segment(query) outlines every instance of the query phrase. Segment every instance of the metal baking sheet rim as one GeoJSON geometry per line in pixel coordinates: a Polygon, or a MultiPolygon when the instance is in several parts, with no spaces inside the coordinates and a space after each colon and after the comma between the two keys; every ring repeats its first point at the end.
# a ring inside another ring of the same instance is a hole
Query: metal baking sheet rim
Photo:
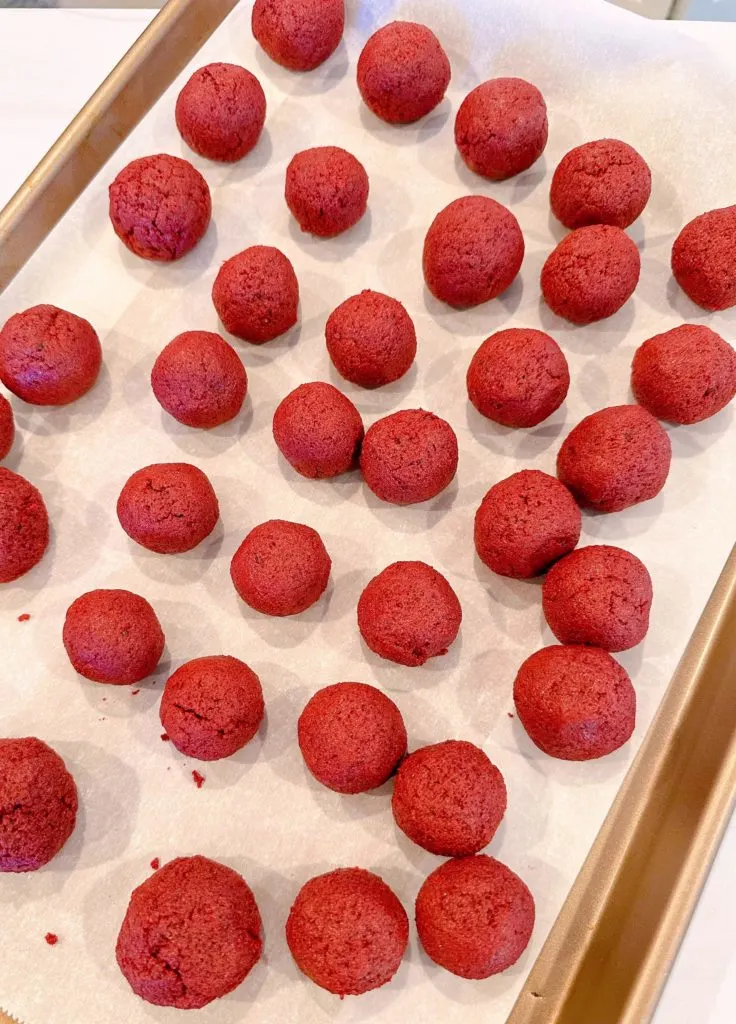
{"type": "MultiPolygon", "coordinates": [[[[508,1024],[642,1024],[650,1020],[731,812],[736,780],[736,547],[721,574],[640,749],[508,1019],[508,1024]]],[[[0,292],[6,287],[118,147],[239,0],[170,0],[114,69],[0,214],[0,292]]],[[[0,1024],[15,1023],[0,1010],[0,1024]]]]}

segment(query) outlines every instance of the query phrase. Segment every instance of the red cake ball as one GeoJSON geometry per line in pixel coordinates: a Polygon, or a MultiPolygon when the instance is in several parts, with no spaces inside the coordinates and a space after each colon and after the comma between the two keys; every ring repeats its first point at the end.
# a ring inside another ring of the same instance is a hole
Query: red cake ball
{"type": "Polygon", "coordinates": [[[541,286],[545,302],[555,314],[575,324],[585,325],[612,316],[627,302],[635,290],[640,274],[640,258],[638,249],[630,237],[618,227],[597,224],[577,229],[565,237],[547,258],[541,273],[541,286]]]}
{"type": "Polygon", "coordinates": [[[447,421],[427,411],[416,409],[397,412],[376,421],[367,431],[363,442],[360,465],[365,483],[379,499],[394,504],[405,505],[426,501],[440,494],[454,479],[458,464],[458,442],[454,431],[447,421]]]}
{"type": "Polygon", "coordinates": [[[23,576],[39,563],[47,548],[49,540],[49,523],[47,510],[40,492],[25,478],[5,468],[0,467],[0,583],[9,583],[23,576]]]}
{"type": "Polygon", "coordinates": [[[637,349],[632,364],[632,389],[638,402],[659,419],[681,424],[691,424],[707,419],[722,410],[736,396],[736,352],[723,338],[705,325],[683,325],[648,339],[637,349]]]}
{"type": "Polygon", "coordinates": [[[678,284],[693,302],[707,310],[720,311],[736,305],[736,205],[710,211],[693,219],[682,229],[673,246],[671,260],[672,272],[678,284]]]}
{"type": "Polygon", "coordinates": [[[15,426],[13,413],[11,405],[4,396],[0,395],[0,460],[4,459],[9,453],[12,447],[15,436],[15,426]]]}
{"type": "Polygon", "coordinates": [[[524,882],[504,864],[488,856],[479,855],[447,861],[430,874],[419,891],[415,906],[417,931],[423,948],[432,961],[454,974],[467,979],[484,979],[504,971],[516,962],[527,947],[534,927],[535,915],[534,899],[524,882]]]}
{"type": "Polygon", "coordinates": [[[670,438],[650,412],[638,405],[624,405],[605,408],[586,417],[567,435],[557,456],[557,473],[561,482],[570,489],[580,504],[604,512],[619,511],[654,497],[663,489],[669,472],[671,460],[670,438]]]}
{"type": "Polygon", "coordinates": [[[568,391],[570,380],[568,365],[564,355],[556,342],[541,330],[510,328],[498,332],[486,339],[473,356],[467,372],[467,388],[470,401],[481,414],[494,421],[508,427],[533,427],[545,420],[563,403],[568,391]]]}
{"type": "Polygon", "coordinates": [[[623,229],[633,223],[643,212],[651,194],[651,172],[645,161],[633,147],[619,140],[603,139],[586,143],[571,150],[563,157],[553,176],[550,192],[550,200],[553,213],[567,228],[574,229],[593,224],[607,224],[623,229]]]}
{"type": "Polygon", "coordinates": [[[491,198],[482,196],[468,196],[452,202],[436,216],[425,238],[423,254],[423,268],[426,285],[436,298],[456,308],[476,306],[498,296],[510,286],[520,269],[524,254],[524,240],[517,220],[509,210],[491,198]]]}
{"type": "Polygon", "coordinates": [[[194,248],[205,234],[211,218],[211,199],[207,181],[187,160],[164,154],[135,159],[119,173],[109,188],[109,214],[115,233],[130,251],[145,259],[168,262],[181,258],[194,248]]]}
{"type": "Polygon", "coordinates": [[[194,548],[210,535],[220,517],[218,500],[207,476],[195,466],[184,463],[166,463],[148,466],[134,473],[125,484],[117,501],[117,514],[121,525],[130,538],[148,550],[164,554],[183,553],[194,548]]]}
{"type": "Polygon", "coordinates": [[[591,545],[572,552],[552,567],[545,578],[542,589],[543,611],[549,627],[561,643],[596,647],[612,652],[627,650],[639,644],[647,633],[653,593],[651,578],[645,566],[636,556],[621,548],[605,545],[591,545]]]}
{"type": "Polygon", "coordinates": [[[302,886],[290,911],[286,925],[286,938],[291,954],[299,969],[315,984],[339,996],[358,995],[380,987],[390,981],[399,968],[408,944],[409,926],[407,915],[395,894],[377,875],[359,868],[344,868],[314,877],[302,886]]]}
{"type": "Polygon", "coordinates": [[[596,647],[576,646],[549,646],[531,655],[521,666],[514,682],[514,702],[519,719],[535,745],[550,756],[573,761],[591,760],[610,754],[628,741],[634,729],[636,714],[636,694],[627,673],[607,652],[596,647]]]}
{"type": "Polygon", "coordinates": [[[84,319],[52,305],[37,305],[11,317],[0,332],[0,379],[10,391],[28,403],[41,406],[57,406],[69,404],[86,394],[96,382],[102,362],[102,351],[98,337],[91,325],[84,319]]]}
{"type": "Polygon", "coordinates": [[[289,464],[304,477],[315,479],[334,477],[356,467],[364,432],[362,420],[355,405],[334,386],[320,381],[301,385],[284,398],[276,409],[273,420],[273,435],[278,448],[289,464]]]}
{"type": "Polygon", "coordinates": [[[530,578],[541,574],[553,563],[573,550],[578,542],[581,529],[581,512],[572,495],[557,479],[537,470],[522,470],[494,485],[486,494],[475,515],[474,536],[476,550],[480,559],[492,570],[500,575],[518,579],[530,578]]]}
{"type": "Polygon", "coordinates": [[[339,374],[350,382],[366,388],[377,388],[400,379],[410,368],[416,355],[417,343],[414,325],[404,306],[397,300],[381,293],[365,289],[360,294],[352,296],[336,308],[327,320],[325,331],[327,348],[331,359],[339,374]]]}
{"type": "Polygon", "coordinates": [[[252,12],[252,29],[254,37],[273,61],[293,71],[310,71],[322,64],[337,48],[343,36],[345,16],[344,0],[256,0],[252,12]]]}
{"type": "Polygon", "coordinates": [[[375,687],[357,682],[342,682],[322,688],[308,701],[298,720],[298,743],[307,768],[318,781],[330,789],[343,794],[363,793],[382,785],[393,775],[407,749],[407,733],[400,711],[394,702],[375,687]]]}
{"type": "Polygon", "coordinates": [[[164,409],[179,422],[187,426],[209,429],[230,421],[239,413],[246,395],[248,382],[246,372],[235,350],[216,333],[203,331],[188,331],[177,336],[164,348],[155,361],[151,375],[151,382],[154,395],[164,409]]]}
{"type": "Polygon", "coordinates": [[[303,612],[318,600],[326,590],[331,568],[331,560],[318,533],[306,525],[280,520],[270,520],[256,527],[249,533],[236,552],[231,563],[231,576],[234,587],[243,601],[255,610],[267,615],[288,616],[303,612]]]}
{"type": "Polygon", "coordinates": [[[264,701],[259,677],[245,664],[236,658],[222,655],[197,658],[185,663],[170,676],[166,683],[160,707],[160,721],[167,735],[176,748],[187,756],[207,761],[217,760],[234,754],[255,736],[264,716],[264,701]]]}
{"type": "Polygon", "coordinates": [[[532,84],[520,78],[511,77],[492,79],[483,83],[469,93],[459,108],[455,122],[455,141],[462,158],[471,171],[491,180],[503,180],[528,169],[541,155],[547,143],[548,133],[547,108],[541,92],[532,84]]]}
{"type": "Polygon", "coordinates": [[[462,619],[462,611],[457,596],[445,577],[422,561],[399,561],[391,564],[369,582],[361,594],[357,609],[358,626],[365,643],[373,652],[386,659],[405,666],[420,666],[433,657],[444,655],[457,637],[462,619]]]}
{"type": "Polygon", "coordinates": [[[360,55],[357,70],[357,82],[363,100],[375,115],[388,123],[401,124],[415,122],[429,113],[442,101],[451,78],[450,62],[437,37],[425,25],[404,21],[394,21],[376,31],[367,41],[360,55]]]}
{"type": "Polygon", "coordinates": [[[200,1008],[235,989],[246,977],[261,957],[263,946],[261,917],[251,889],[236,871],[202,856],[176,858],[158,870],[133,891],[117,940],[116,959],[121,971],[135,993],[148,1003],[187,1010],[200,1008]]]}
{"type": "Polygon", "coordinates": [[[302,231],[324,238],[334,237],[349,229],[361,219],[366,210],[369,192],[369,180],[364,167],[352,154],[339,147],[325,146],[307,149],[296,154],[287,167],[285,190],[286,203],[302,231]]]}
{"type": "Polygon", "coordinates": [[[191,77],[178,96],[175,111],[176,125],[186,144],[202,157],[224,162],[237,162],[254,148],[262,132],[266,114],[266,98],[258,79],[243,67],[226,63],[213,63],[197,70],[191,77]]]}
{"type": "Polygon", "coordinates": [[[123,685],[139,682],[155,671],[164,650],[165,637],[157,616],[147,600],[127,590],[94,590],[80,596],[68,607],[63,629],[63,643],[70,661],[76,672],[94,682],[123,685]]]}
{"type": "Polygon", "coordinates": [[[274,339],[288,330],[297,322],[299,298],[299,286],[292,264],[280,250],[269,246],[258,246],[251,247],[232,257],[221,266],[213,286],[212,297],[215,308],[226,330],[240,339],[258,344],[274,339]]]}

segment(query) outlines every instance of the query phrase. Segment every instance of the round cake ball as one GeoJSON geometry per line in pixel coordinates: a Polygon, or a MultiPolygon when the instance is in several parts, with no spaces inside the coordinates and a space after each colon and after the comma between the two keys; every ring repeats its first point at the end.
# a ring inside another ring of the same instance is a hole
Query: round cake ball
{"type": "Polygon", "coordinates": [[[117,503],[117,513],[121,526],[131,539],[146,549],[163,554],[183,553],[192,549],[210,535],[219,518],[218,500],[207,476],[195,466],[184,463],[167,463],[148,466],[134,473],[128,480],[122,490],[117,503]]]}
{"type": "Polygon", "coordinates": [[[586,143],[571,150],[563,157],[553,176],[550,193],[552,211],[561,223],[571,229],[596,224],[610,225],[623,229],[633,223],[643,212],[651,194],[651,172],[643,158],[629,145],[616,139],[604,139],[586,143]]]}
{"type": "Polygon", "coordinates": [[[359,868],[344,868],[314,877],[302,886],[290,911],[286,926],[286,938],[291,953],[299,969],[315,984],[339,996],[358,995],[387,984],[398,970],[408,943],[409,927],[407,915],[395,894],[377,875],[359,868]]]}
{"type": "Polygon", "coordinates": [[[616,750],[630,739],[635,725],[636,709],[636,694],[627,673],[607,652],[596,647],[576,646],[549,646],[531,655],[521,666],[514,682],[514,702],[519,719],[535,745],[550,756],[567,760],[580,761],[600,758],[616,750]]]}
{"type": "Polygon", "coordinates": [[[604,512],[619,511],[654,497],[662,490],[669,472],[671,460],[670,438],[650,412],[638,405],[624,405],[605,408],[586,417],[567,435],[557,456],[557,474],[562,483],[570,489],[580,504],[604,512]]]}
{"type": "Polygon", "coordinates": [[[4,396],[0,395],[0,460],[4,459],[9,453],[12,447],[15,436],[15,426],[13,413],[11,405],[4,396]]]}
{"type": "Polygon", "coordinates": [[[375,687],[357,682],[343,682],[320,689],[308,702],[298,720],[298,743],[307,768],[318,781],[330,789],[340,793],[351,794],[365,792],[382,785],[392,776],[407,750],[407,733],[400,711],[394,702],[375,687]]]}
{"type": "Polygon", "coordinates": [[[360,55],[357,70],[357,82],[363,100],[375,115],[388,123],[402,124],[415,122],[429,113],[442,101],[451,78],[450,61],[437,38],[425,25],[404,21],[394,21],[376,31],[367,41],[360,55]]]}
{"type": "Polygon", "coordinates": [[[568,365],[564,355],[556,342],[544,332],[532,329],[509,328],[498,332],[486,339],[473,356],[467,372],[467,390],[471,402],[481,414],[494,421],[508,427],[533,427],[545,420],[563,403],[568,391],[570,380],[568,365]]]}
{"type": "Polygon", "coordinates": [[[394,784],[392,810],[396,824],[413,842],[432,853],[452,857],[464,856],[478,852],[491,841],[506,811],[507,793],[502,774],[479,747],[467,741],[450,740],[423,747],[410,754],[399,767],[394,784]]]}
{"type": "Polygon", "coordinates": [[[470,92],[459,108],[455,122],[455,141],[462,158],[471,171],[491,180],[503,180],[528,169],[541,155],[547,143],[548,133],[547,108],[542,94],[534,85],[520,78],[510,77],[486,81],[470,92]]]}
{"type": "Polygon", "coordinates": [[[95,590],[84,594],[73,602],[67,611],[63,629],[63,643],[72,665],[80,675],[95,682],[120,685],[137,683],[155,671],[164,649],[165,637],[157,616],[147,600],[127,590],[95,590]]]}
{"type": "Polygon", "coordinates": [[[506,970],[518,960],[528,944],[534,927],[535,915],[534,899],[524,882],[505,865],[491,857],[480,855],[447,861],[430,874],[419,891],[415,905],[417,932],[426,954],[437,964],[454,974],[467,979],[483,979],[506,970]]]}
{"type": "Polygon", "coordinates": [[[231,420],[239,413],[246,395],[248,382],[246,372],[235,350],[216,333],[203,331],[188,331],[177,336],[164,348],[155,361],[151,375],[151,382],[154,395],[164,409],[179,422],[187,426],[199,428],[213,428],[231,420]]]}
{"type": "Polygon", "coordinates": [[[238,161],[254,148],[262,132],[266,114],[266,98],[258,79],[243,67],[226,63],[213,63],[197,70],[191,77],[178,96],[175,111],[176,125],[186,144],[201,156],[213,160],[227,162],[238,161]]]}
{"type": "Polygon", "coordinates": [[[299,285],[291,262],[279,249],[258,245],[249,248],[227,260],[220,268],[212,290],[213,303],[220,319],[230,333],[243,340],[258,344],[274,339],[294,326],[297,321],[299,298],[299,285]]]}
{"type": "Polygon", "coordinates": [[[260,726],[264,713],[263,693],[258,676],[243,662],[231,656],[212,656],[194,659],[184,664],[168,678],[161,701],[160,714],[161,724],[176,748],[187,756],[207,761],[213,761],[232,755],[252,739],[260,726]]]}
{"type": "Polygon", "coordinates": [[[306,525],[280,520],[270,520],[254,528],[246,537],[232,559],[230,572],[234,587],[243,601],[255,610],[267,615],[288,616],[303,612],[318,600],[326,589],[331,569],[331,560],[318,533],[306,525]]]}
{"type": "Polygon", "coordinates": [[[193,249],[205,234],[211,218],[211,199],[207,181],[187,160],[165,154],[135,159],[119,173],[109,188],[109,213],[115,232],[126,247],[135,254],[149,260],[169,262],[180,258],[193,249]]]}
{"type": "Polygon", "coordinates": [[[591,225],[574,230],[562,240],[547,258],[541,272],[541,288],[546,305],[557,315],[575,324],[584,325],[612,316],[626,303],[635,290],[640,274],[640,255],[635,243],[622,229],[608,225],[591,225]]]}
{"type": "Polygon", "coordinates": [[[345,18],[344,0],[256,0],[252,12],[252,29],[254,37],[273,61],[293,71],[310,71],[322,64],[337,48],[342,38],[345,18]]]}
{"type": "Polygon", "coordinates": [[[289,464],[304,477],[315,479],[334,477],[356,467],[364,432],[362,420],[357,409],[350,400],[331,384],[320,382],[302,384],[284,398],[276,409],[273,420],[273,435],[278,448],[289,464]]]}
{"type": "Polygon", "coordinates": [[[339,147],[325,146],[308,149],[295,154],[288,166],[286,174],[285,197],[289,209],[303,231],[320,237],[329,238],[339,235],[357,223],[366,211],[369,192],[369,180],[363,165],[351,154],[339,147]]]}
{"type": "Polygon", "coordinates": [[[350,382],[366,388],[377,388],[397,380],[406,373],[414,361],[417,347],[416,332],[411,318],[399,301],[384,294],[364,289],[360,294],[352,296],[336,308],[327,320],[325,331],[327,348],[331,359],[339,374],[350,382]]]}
{"type": "Polygon", "coordinates": [[[435,497],[449,485],[455,476],[458,464],[458,442],[454,431],[447,421],[427,411],[417,409],[400,411],[384,417],[373,424],[366,433],[361,451],[360,466],[366,484],[377,497],[384,501],[399,505],[406,505],[425,501],[435,497]]]}
{"type": "Polygon", "coordinates": [[[358,626],[365,643],[376,654],[386,659],[405,666],[420,666],[433,657],[444,655],[456,638],[461,624],[462,612],[457,596],[445,577],[422,561],[399,561],[388,566],[368,583],[360,597],[357,609],[358,626]]]}
{"type": "Polygon", "coordinates": [[[49,543],[49,523],[47,510],[40,492],[25,478],[5,468],[0,467],[0,583],[9,583],[25,575],[42,559],[49,543]]]}
{"type": "Polygon", "coordinates": [[[61,757],[45,743],[34,737],[0,739],[0,872],[30,872],[43,867],[62,849],[75,827],[78,802],[76,786],[61,757]]]}
{"type": "Polygon", "coordinates": [[[263,946],[261,918],[253,893],[242,877],[232,869],[202,856],[176,858],[158,870],[133,891],[117,940],[116,957],[120,969],[135,993],[150,1004],[196,1010],[232,991],[243,981],[260,958],[263,946]]]}
{"type": "Polygon", "coordinates": [[[524,257],[524,239],[515,216],[506,208],[491,198],[482,196],[469,196],[454,201],[436,216],[425,238],[423,254],[423,268],[426,285],[436,298],[456,308],[476,306],[498,296],[509,287],[519,272],[524,257]]]}
{"type": "Polygon", "coordinates": [[[96,382],[102,362],[102,349],[96,333],[87,320],[52,305],[37,305],[11,317],[0,332],[0,379],[10,391],[28,403],[41,406],[57,406],[69,404],[86,394],[96,382]]]}
{"type": "Polygon", "coordinates": [[[651,578],[644,564],[630,552],[617,547],[605,545],[591,545],[572,552],[551,568],[543,583],[542,594],[544,615],[550,628],[561,643],[596,647],[613,652],[627,650],[639,644],[647,633],[653,593],[651,578]]]}
{"type": "Polygon", "coordinates": [[[683,325],[648,339],[637,349],[632,364],[632,389],[638,401],[653,415],[660,419],[681,424],[691,424],[705,420],[722,410],[736,396],[736,352],[723,338],[705,325],[683,325]]]}
{"type": "Polygon", "coordinates": [[[694,303],[707,310],[723,310],[736,305],[736,205],[707,212],[690,221],[682,230],[673,244],[671,262],[673,275],[682,289],[694,303]]]}
{"type": "Polygon", "coordinates": [[[503,576],[519,579],[531,578],[540,575],[553,563],[573,550],[578,542],[581,530],[581,512],[570,492],[554,477],[536,470],[522,470],[494,485],[486,494],[475,515],[474,536],[476,550],[480,559],[493,571],[503,576]]]}

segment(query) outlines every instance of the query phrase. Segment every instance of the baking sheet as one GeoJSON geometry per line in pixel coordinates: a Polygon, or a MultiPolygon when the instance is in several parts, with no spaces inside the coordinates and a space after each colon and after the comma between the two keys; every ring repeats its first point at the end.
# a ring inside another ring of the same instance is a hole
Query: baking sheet
{"type": "Polygon", "coordinates": [[[630,357],[639,341],[684,319],[707,322],[733,340],[734,313],[707,317],[674,289],[667,270],[670,243],[684,221],[705,209],[728,204],[736,146],[729,111],[736,75],[696,44],[591,0],[494,4],[441,2],[373,3],[351,8],[346,42],[325,66],[308,77],[290,75],[257,52],[249,30],[249,4],[235,11],[191,66],[222,59],[242,63],[259,75],[270,103],[266,134],[255,151],[238,166],[220,167],[191,156],[175,133],[172,109],[182,75],[0,300],[0,319],[35,302],[55,302],[90,319],[102,336],[106,368],[95,392],[68,409],[42,411],[14,403],[23,438],[7,462],[42,488],[54,525],[53,550],[34,572],[0,594],[4,734],[37,734],[59,748],[78,780],[83,808],[76,832],[58,859],[34,876],[0,876],[0,1004],[30,1024],[172,1021],[180,1014],[148,1006],[133,997],[114,963],[114,942],[130,890],[149,874],[148,861],[201,851],[245,873],[265,917],[266,957],[236,992],[198,1014],[202,1021],[289,1021],[504,1020],[589,847],[731,546],[735,459],[732,409],[697,427],[671,429],[675,459],[666,491],[653,502],[614,516],[585,516],[583,542],[621,543],[646,561],[656,586],[652,628],[643,646],[620,657],[638,687],[639,720],[633,744],[601,762],[578,766],[551,761],[534,749],[510,713],[512,677],[523,658],[552,637],[542,623],[539,586],[496,578],[474,558],[472,513],[489,485],[524,465],[553,471],[555,453],[568,427],[601,405],[627,401],[630,357]],[[507,776],[510,812],[489,850],[521,874],[535,893],[538,915],[534,939],[521,961],[503,976],[480,983],[463,982],[428,963],[415,940],[394,983],[375,993],[341,1002],[300,978],[284,944],[283,923],[297,889],[310,876],[333,866],[358,864],[381,872],[410,910],[418,887],[439,860],[411,845],[393,828],[387,792],[347,798],[322,790],[305,774],[295,742],[295,719],[311,692],[341,678],[383,685],[403,709],[413,746],[454,736],[480,742],[507,776]],[[572,328],[539,307],[538,270],[562,230],[547,215],[550,171],[571,145],[605,135],[624,137],[643,152],[654,172],[654,198],[631,234],[643,248],[643,275],[635,297],[616,317],[592,328],[572,328]],[[391,410],[422,405],[447,417],[458,432],[462,457],[457,482],[436,500],[408,510],[383,506],[354,477],[332,482],[303,481],[280,459],[269,434],[273,408],[290,388],[311,379],[333,380],[355,400],[368,423],[391,410]],[[293,261],[302,287],[301,326],[261,349],[237,343],[249,373],[250,393],[243,417],[206,435],[179,426],[162,413],[149,390],[148,373],[158,350],[182,329],[218,329],[208,293],[221,260],[252,243],[279,244],[293,261]],[[515,210],[528,243],[521,277],[501,300],[462,314],[442,307],[425,292],[420,267],[422,237],[436,211],[469,191],[490,194],[515,210]],[[202,170],[213,188],[214,224],[198,249],[176,266],[150,267],[121,249],[106,220],[106,185],[125,161],[157,150],[183,154],[202,170]],[[229,761],[206,765],[185,759],[161,740],[156,704],[169,669],[192,657],[221,651],[246,659],[262,678],[269,716],[261,736],[229,761]],[[423,558],[447,574],[464,607],[463,631],[449,655],[420,669],[403,669],[375,659],[361,644],[353,616],[360,591],[370,577],[396,558],[423,558]],[[508,431],[483,421],[466,402],[463,374],[474,349],[492,330],[511,325],[541,326],[561,341],[574,377],[566,407],[533,431],[508,431]],[[127,586],[151,599],[167,632],[167,661],[138,694],[80,681],[67,663],[60,637],[64,611],[74,596],[97,586],[127,586]],[[507,184],[484,184],[457,161],[452,140],[452,114],[469,88],[496,73],[527,76],[544,91],[550,110],[550,143],[541,163],[507,184]],[[421,19],[438,32],[453,61],[453,82],[443,105],[418,126],[389,129],[361,107],[353,77],[362,39],[395,16],[421,19]],[[333,558],[333,582],[326,598],[295,621],[268,620],[240,605],[228,582],[228,559],[251,526],[276,515],[318,527],[333,558]],[[208,472],[221,500],[222,522],[211,539],[190,555],[165,558],[132,546],[116,523],[115,499],[128,474],[145,463],[190,460],[208,472]],[[385,290],[404,301],[418,326],[417,367],[401,382],[371,394],[337,380],[324,350],[323,323],[334,305],[365,286],[385,290]],[[311,240],[292,225],[282,198],[284,168],[295,149],[330,143],[344,145],[365,163],[371,178],[370,214],[351,233],[332,241],[311,240]],[[193,767],[207,776],[201,791],[191,781],[193,767]],[[47,930],[61,937],[54,948],[42,941],[47,930]]]}

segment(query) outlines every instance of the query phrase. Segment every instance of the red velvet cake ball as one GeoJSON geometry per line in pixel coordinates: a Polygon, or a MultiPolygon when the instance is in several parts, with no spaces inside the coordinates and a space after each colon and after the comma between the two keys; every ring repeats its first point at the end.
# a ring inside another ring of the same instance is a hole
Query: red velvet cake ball
{"type": "Polygon", "coordinates": [[[328,318],[325,330],[327,348],[331,359],[339,374],[350,382],[366,388],[377,388],[399,379],[409,370],[415,358],[417,347],[416,333],[412,319],[399,301],[384,294],[365,289],[360,294],[352,296],[336,308],[328,318]]]}
{"type": "Polygon", "coordinates": [[[184,463],[166,463],[148,466],[134,473],[125,484],[118,499],[117,512],[121,526],[131,539],[149,550],[164,554],[183,553],[194,548],[210,535],[220,517],[218,500],[207,476],[195,466],[184,463]]]}
{"type": "Polygon", "coordinates": [[[151,382],[155,397],[166,411],[179,422],[187,426],[206,429],[213,428],[231,420],[239,413],[247,392],[247,375],[242,363],[234,349],[216,333],[203,331],[187,331],[177,336],[164,348],[155,361],[151,375],[151,382]]]}
{"type": "Polygon", "coordinates": [[[679,285],[692,301],[706,310],[720,311],[736,305],[736,205],[709,211],[693,219],[682,229],[673,246],[671,260],[673,274],[679,285]]]}
{"type": "Polygon", "coordinates": [[[343,36],[345,16],[344,0],[255,0],[252,12],[252,29],[254,37],[273,61],[293,71],[310,71],[322,64],[337,48],[343,36]]]}
{"type": "Polygon", "coordinates": [[[273,435],[280,452],[293,468],[304,477],[315,479],[334,477],[354,468],[357,464],[364,431],[361,417],[353,403],[337,389],[328,383],[314,382],[301,385],[284,398],[276,409],[273,420],[273,435]]]}
{"type": "Polygon", "coordinates": [[[237,162],[254,148],[260,137],[264,125],[266,112],[266,99],[258,79],[243,67],[226,63],[214,63],[196,70],[178,96],[175,113],[177,127],[187,145],[202,157],[224,162],[237,162]]]}
{"type": "Polygon", "coordinates": [[[392,504],[405,505],[426,501],[440,494],[454,479],[458,464],[458,443],[454,430],[445,420],[427,411],[417,409],[401,411],[384,417],[373,424],[366,433],[361,451],[360,466],[366,484],[377,497],[392,504]]]}
{"type": "Polygon", "coordinates": [[[227,260],[220,269],[213,285],[212,297],[215,308],[226,330],[238,338],[256,344],[261,344],[277,337],[293,327],[297,320],[299,299],[299,286],[292,264],[279,249],[258,245],[249,248],[227,260]]]}
{"type": "Polygon", "coordinates": [[[567,228],[574,229],[593,224],[607,224],[623,229],[633,223],[643,212],[651,192],[651,172],[645,161],[633,147],[619,140],[603,139],[586,143],[574,148],[565,155],[556,169],[551,183],[550,200],[553,213],[567,228]]]}
{"type": "Polygon", "coordinates": [[[532,84],[520,78],[509,77],[492,79],[483,83],[469,93],[460,106],[455,121],[455,141],[461,156],[469,169],[486,178],[493,180],[506,179],[528,169],[541,155],[547,143],[548,133],[547,108],[541,92],[532,84]]]}
{"type": "Polygon", "coordinates": [[[288,207],[303,231],[319,237],[331,238],[349,229],[361,219],[366,210],[369,192],[369,180],[364,167],[352,154],[339,147],[325,146],[304,150],[293,157],[286,171],[285,197],[288,207]]]}

